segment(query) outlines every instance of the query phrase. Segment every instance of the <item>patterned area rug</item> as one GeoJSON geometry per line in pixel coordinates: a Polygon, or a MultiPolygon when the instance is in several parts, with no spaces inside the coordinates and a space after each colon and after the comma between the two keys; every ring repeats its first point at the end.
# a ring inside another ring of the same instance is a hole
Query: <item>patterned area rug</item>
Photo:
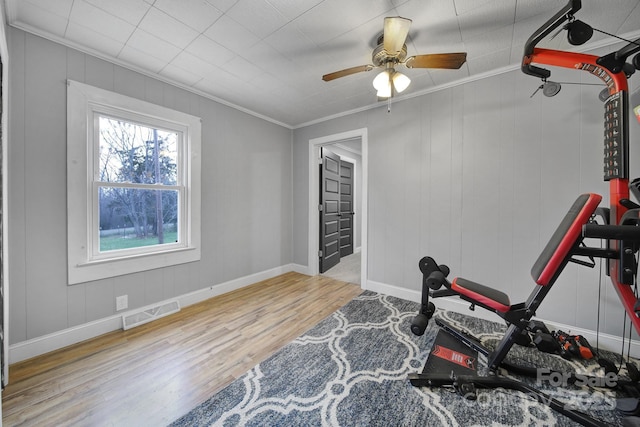
{"type": "MultiPolygon", "coordinates": [[[[407,379],[408,373],[421,371],[439,329],[433,320],[422,337],[416,337],[410,331],[410,324],[420,305],[416,303],[366,291],[252,370],[175,422],[171,426],[368,426],[511,426],[576,425],[572,421],[524,393],[508,390],[479,390],[477,401],[468,401],[448,388],[414,388],[407,379]]],[[[528,381],[566,403],[596,416],[610,425],[621,425],[621,420],[615,409],[615,397],[609,390],[554,386],[549,381],[541,382],[533,378],[528,381]]],[[[596,362],[569,361],[516,345],[509,355],[516,362],[528,361],[536,366],[568,371],[595,372],[599,367],[596,362]]],[[[438,311],[435,315],[473,333],[489,346],[495,345],[504,330],[503,325],[449,312],[438,311]]]]}

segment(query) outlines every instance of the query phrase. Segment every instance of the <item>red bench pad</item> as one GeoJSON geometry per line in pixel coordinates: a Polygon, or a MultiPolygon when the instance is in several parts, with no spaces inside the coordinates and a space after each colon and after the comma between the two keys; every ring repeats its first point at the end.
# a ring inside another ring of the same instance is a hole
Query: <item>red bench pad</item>
{"type": "Polygon", "coordinates": [[[511,306],[509,297],[505,293],[478,283],[459,277],[454,279],[450,286],[452,290],[473,300],[480,304],[483,304],[495,310],[503,313],[509,311],[511,306]]]}

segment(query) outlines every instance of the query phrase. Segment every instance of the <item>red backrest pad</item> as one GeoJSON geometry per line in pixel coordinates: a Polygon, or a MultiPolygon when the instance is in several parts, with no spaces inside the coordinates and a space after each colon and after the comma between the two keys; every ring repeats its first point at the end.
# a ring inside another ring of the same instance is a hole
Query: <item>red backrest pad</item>
{"type": "Polygon", "coordinates": [[[602,199],[600,195],[592,193],[587,193],[578,197],[556,230],[531,269],[531,274],[536,283],[540,285],[548,285],[553,278],[560,267],[564,265],[564,261],[567,256],[576,243],[582,240],[582,226],[587,223],[602,199]]]}

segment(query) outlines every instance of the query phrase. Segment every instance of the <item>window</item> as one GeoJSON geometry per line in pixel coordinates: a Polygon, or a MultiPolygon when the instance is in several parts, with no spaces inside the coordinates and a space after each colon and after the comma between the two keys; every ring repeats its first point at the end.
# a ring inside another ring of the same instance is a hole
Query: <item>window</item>
{"type": "Polygon", "coordinates": [[[69,80],[67,105],[68,157],[68,265],[69,284],[73,284],[199,260],[200,256],[200,118],[69,80]]]}

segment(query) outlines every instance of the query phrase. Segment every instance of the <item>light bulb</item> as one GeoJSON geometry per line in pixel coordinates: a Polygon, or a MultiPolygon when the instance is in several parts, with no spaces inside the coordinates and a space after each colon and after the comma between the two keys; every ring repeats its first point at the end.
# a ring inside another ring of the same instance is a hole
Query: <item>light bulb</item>
{"type": "Polygon", "coordinates": [[[377,97],[382,98],[387,98],[391,97],[391,85],[389,84],[388,83],[387,87],[381,89],[377,91],[377,97]]]}
{"type": "Polygon", "coordinates": [[[385,70],[386,71],[384,71],[380,73],[374,78],[373,83],[374,88],[378,91],[385,91],[385,90],[390,92],[390,85],[389,72],[385,70]]]}
{"type": "Polygon", "coordinates": [[[396,92],[400,93],[406,89],[409,85],[411,81],[407,76],[401,73],[397,72],[393,75],[392,79],[394,87],[396,92]]]}

